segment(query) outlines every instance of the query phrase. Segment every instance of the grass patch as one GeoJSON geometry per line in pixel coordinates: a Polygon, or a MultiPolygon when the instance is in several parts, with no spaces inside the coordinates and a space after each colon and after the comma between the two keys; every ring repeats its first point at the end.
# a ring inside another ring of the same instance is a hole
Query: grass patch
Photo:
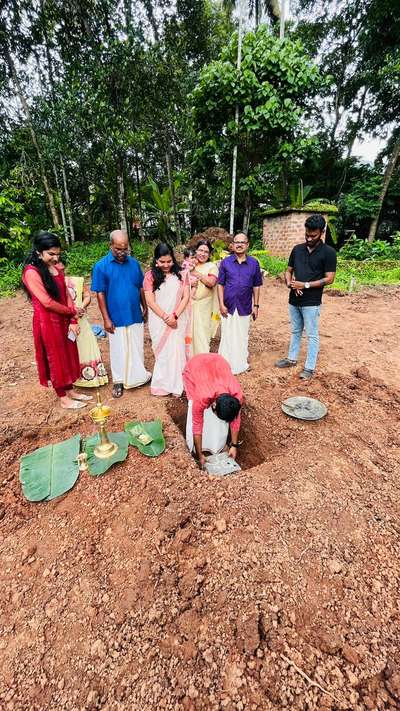
{"type": "MultiPolygon", "coordinates": [[[[394,285],[400,284],[400,259],[389,260],[375,259],[371,259],[363,261],[345,259],[338,254],[338,261],[336,277],[333,285],[326,287],[329,289],[335,289],[348,292],[352,278],[355,279],[355,289],[365,286],[394,285]]],[[[266,250],[254,250],[250,253],[257,258],[262,268],[271,276],[278,276],[286,271],[287,264],[287,260],[272,256],[267,254],[266,250]]]]}
{"type": "Polygon", "coordinates": [[[352,278],[355,278],[355,289],[364,286],[393,285],[400,284],[400,260],[370,260],[362,262],[355,260],[345,260],[339,256],[336,276],[335,281],[331,288],[348,291],[352,278]]]}

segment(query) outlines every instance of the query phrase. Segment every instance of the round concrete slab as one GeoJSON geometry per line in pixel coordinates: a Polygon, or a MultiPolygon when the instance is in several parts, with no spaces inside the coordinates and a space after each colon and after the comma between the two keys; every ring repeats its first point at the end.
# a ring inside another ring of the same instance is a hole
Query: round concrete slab
{"type": "Polygon", "coordinates": [[[301,396],[295,396],[287,399],[281,405],[283,412],[288,415],[297,419],[313,421],[321,419],[327,414],[328,410],[326,406],[321,402],[312,398],[301,396]]]}

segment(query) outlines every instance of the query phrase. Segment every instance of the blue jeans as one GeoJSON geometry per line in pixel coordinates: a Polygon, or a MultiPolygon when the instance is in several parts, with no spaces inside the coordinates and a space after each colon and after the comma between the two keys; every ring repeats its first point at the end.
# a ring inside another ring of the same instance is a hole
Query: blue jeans
{"type": "Polygon", "coordinates": [[[300,348],[303,330],[305,330],[307,337],[307,356],[304,368],[311,371],[315,370],[319,348],[319,335],[318,328],[320,312],[320,305],[316,306],[295,306],[289,303],[289,314],[291,322],[291,336],[288,355],[289,360],[297,361],[300,348]]]}

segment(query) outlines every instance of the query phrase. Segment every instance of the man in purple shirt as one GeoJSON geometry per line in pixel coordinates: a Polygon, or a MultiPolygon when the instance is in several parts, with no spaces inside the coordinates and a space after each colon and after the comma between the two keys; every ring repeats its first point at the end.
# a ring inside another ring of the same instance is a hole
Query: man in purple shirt
{"type": "Polygon", "coordinates": [[[219,353],[227,360],[231,367],[232,373],[236,375],[249,369],[248,358],[248,343],[250,322],[251,316],[254,320],[258,317],[259,307],[260,288],[262,284],[262,275],[258,261],[247,254],[249,244],[247,236],[241,232],[233,238],[233,254],[222,260],[219,271],[218,284],[218,293],[221,316],[221,338],[219,353]]]}

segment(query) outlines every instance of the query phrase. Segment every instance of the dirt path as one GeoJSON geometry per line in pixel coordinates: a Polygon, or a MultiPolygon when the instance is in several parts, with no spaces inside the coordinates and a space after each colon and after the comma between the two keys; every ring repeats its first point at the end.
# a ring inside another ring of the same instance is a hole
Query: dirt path
{"type": "MultiPolygon", "coordinates": [[[[184,402],[151,398],[147,387],[127,394],[113,405],[113,430],[121,430],[126,419],[162,417],[168,450],[157,460],[147,460],[131,447],[127,461],[96,481],[82,474],[75,488],[60,500],[35,506],[23,500],[18,479],[18,457],[43,444],[94,431],[86,414],[60,412],[51,393],[37,385],[30,329],[30,308],[22,296],[1,302],[0,331],[1,346],[0,607],[0,709],[31,710],[127,709],[137,711],[170,710],[263,710],[400,709],[399,627],[400,473],[400,335],[400,289],[367,291],[343,298],[325,295],[321,327],[322,345],[318,374],[311,383],[301,383],[295,373],[275,370],[272,363],[286,352],[288,337],[287,290],[271,281],[264,288],[261,313],[251,335],[251,372],[240,377],[246,397],[242,462],[249,469],[224,481],[201,474],[188,454],[178,425],[184,402]],[[326,420],[306,424],[286,417],[280,410],[281,400],[293,394],[307,394],[325,401],[330,410],[326,420]]],[[[91,322],[99,321],[95,306],[91,308],[91,322]]]]}

